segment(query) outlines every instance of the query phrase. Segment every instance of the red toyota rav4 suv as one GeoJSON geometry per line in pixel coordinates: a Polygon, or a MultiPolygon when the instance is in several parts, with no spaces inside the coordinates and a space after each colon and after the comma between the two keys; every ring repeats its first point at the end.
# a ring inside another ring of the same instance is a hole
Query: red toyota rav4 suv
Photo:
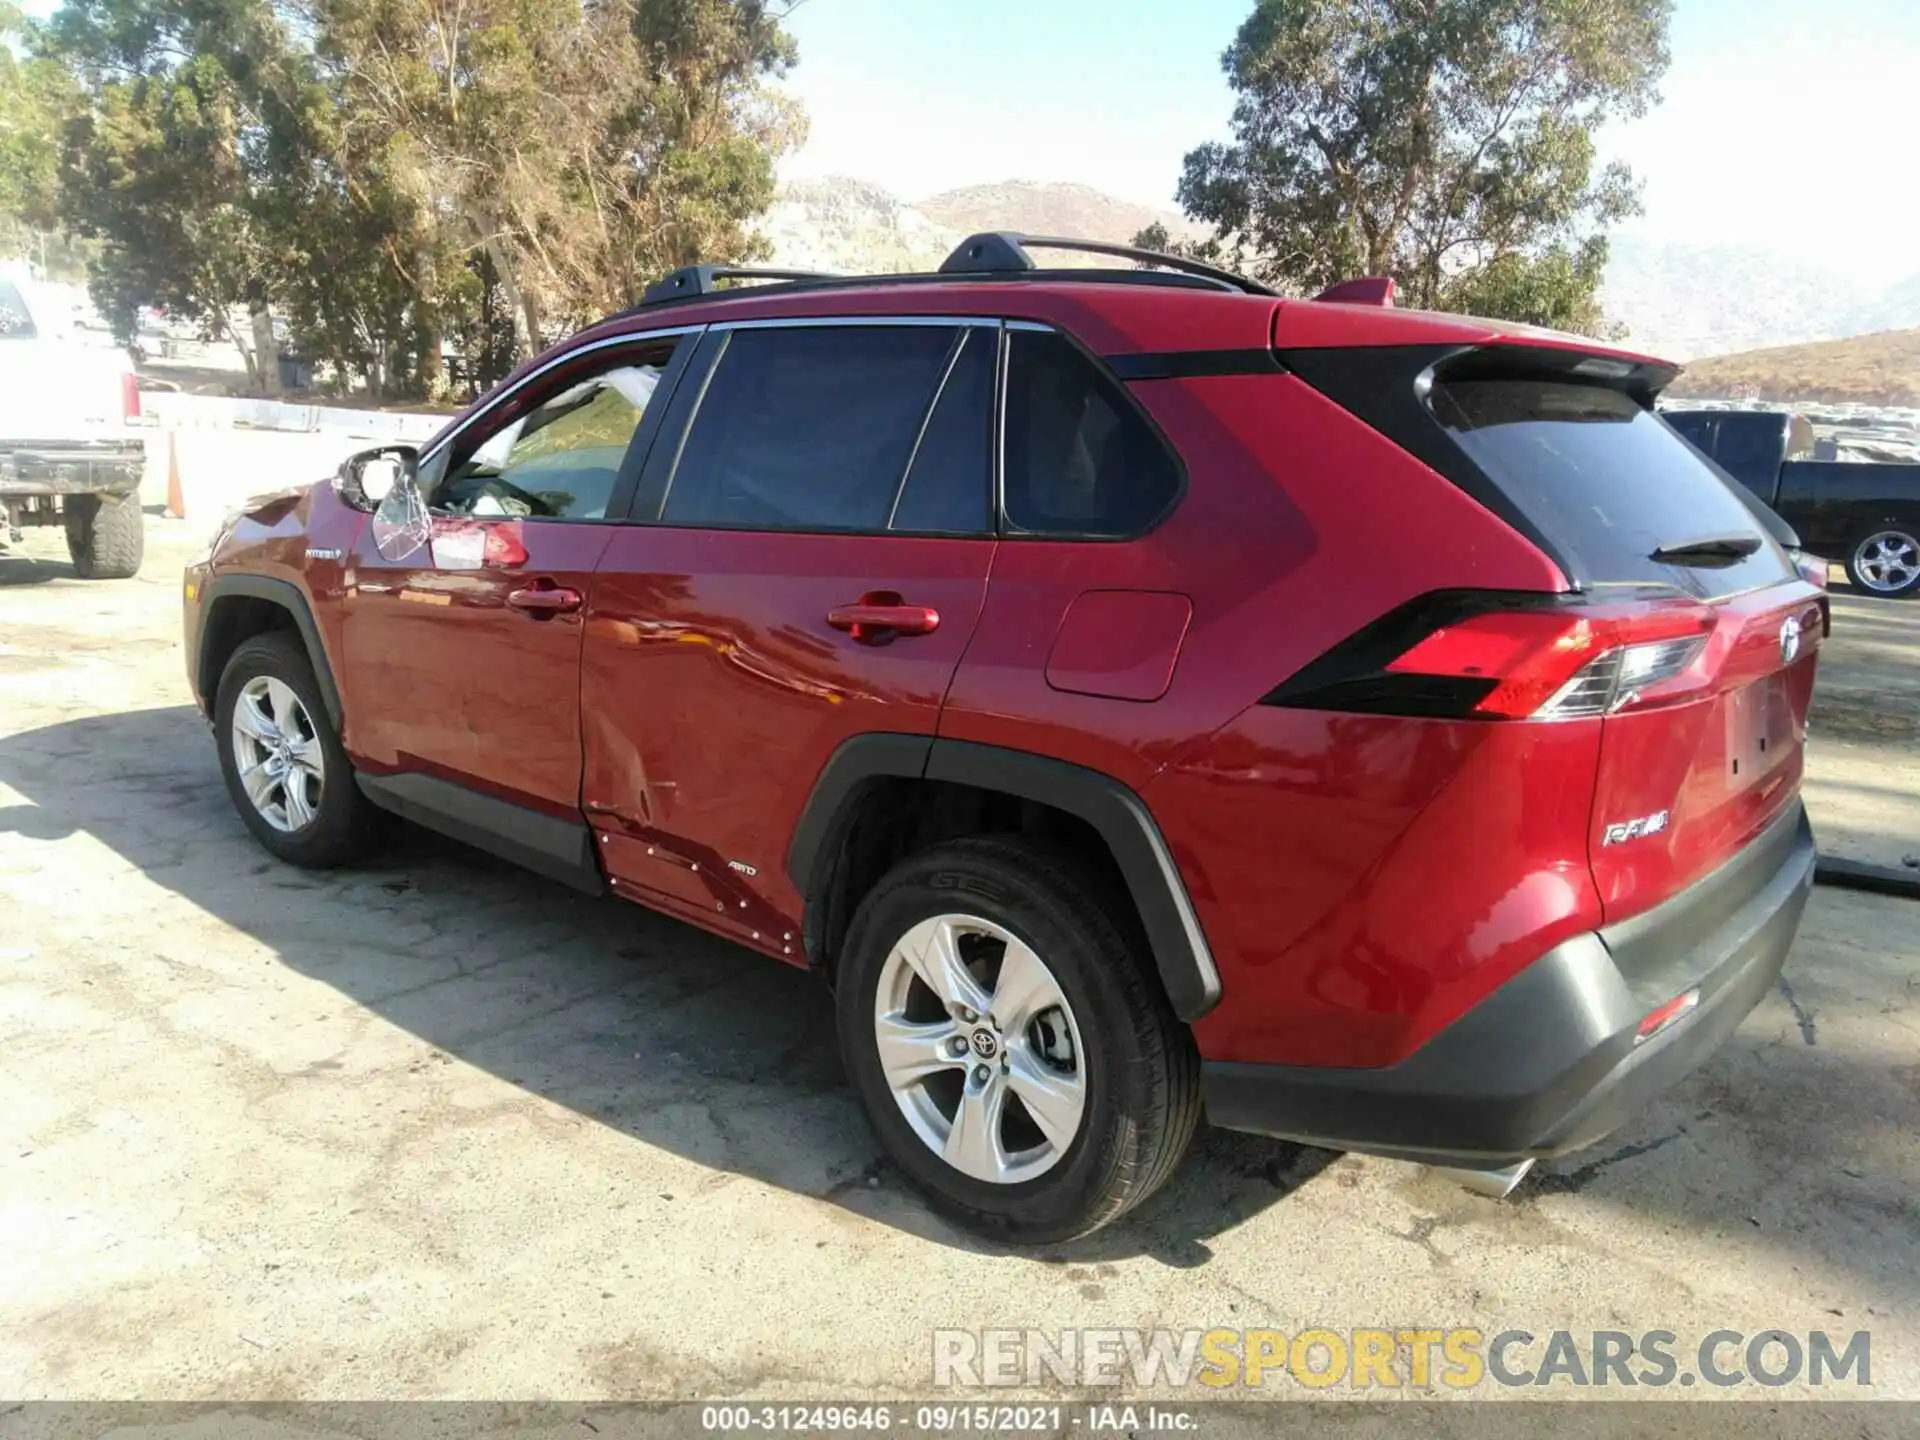
{"type": "Polygon", "coordinates": [[[1775,982],[1812,883],[1813,845],[1798,793],[1824,599],[1743,499],[1651,409],[1673,367],[1565,335],[1393,307],[1385,281],[1298,302],[1210,268],[1036,269],[1023,236],[977,235],[933,275],[714,286],[741,273],[696,267],[522,368],[421,450],[363,454],[325,483],[254,502],[186,575],[186,654],[235,807],[267,850],[298,865],[334,865],[364,854],[390,811],[594,893],[606,889],[822,975],[834,986],[846,1070],[893,1161],[941,1207],[970,1225],[1030,1240],[1081,1234],[1137,1204],[1171,1173],[1198,1121],[1465,1170],[1500,1194],[1536,1159],[1590,1144],[1711,1053],[1775,982]]]}

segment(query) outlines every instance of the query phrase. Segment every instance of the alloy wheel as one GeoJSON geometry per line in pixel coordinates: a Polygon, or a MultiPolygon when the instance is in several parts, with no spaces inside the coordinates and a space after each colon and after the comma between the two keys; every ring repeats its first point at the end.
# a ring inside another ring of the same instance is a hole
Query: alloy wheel
{"type": "Polygon", "coordinates": [[[277,830],[292,834],[312,823],[318,814],[325,781],[325,757],[312,716],[292,688],[276,677],[261,675],[246,682],[235,702],[232,717],[233,759],[242,788],[259,815],[277,830]]]}
{"type": "Polygon", "coordinates": [[[1886,593],[1896,592],[1911,586],[1920,575],[1920,542],[1910,535],[1895,531],[1883,531],[1869,537],[1860,544],[1855,553],[1855,568],[1862,582],[1871,590],[1886,593]]]}
{"type": "Polygon", "coordinates": [[[873,1016],[879,1061],[892,1096],[917,1137],[950,1165],[976,1180],[1009,1185],[1035,1179],[1060,1163],[1081,1128],[1088,1097],[1085,1058],[1078,1026],[1057,978],[1035,951],[1004,928],[979,917],[948,913],[919,922],[899,938],[882,966],[873,1016]]]}

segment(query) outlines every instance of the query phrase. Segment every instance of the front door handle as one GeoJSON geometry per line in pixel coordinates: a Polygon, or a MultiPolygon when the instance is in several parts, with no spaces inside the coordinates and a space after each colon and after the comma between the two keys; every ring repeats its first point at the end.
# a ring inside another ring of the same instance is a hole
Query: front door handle
{"type": "Polygon", "coordinates": [[[575,589],[559,586],[548,580],[540,580],[531,585],[509,592],[506,604],[528,614],[532,618],[544,620],[560,613],[576,611],[582,606],[584,597],[575,589]]]}
{"type": "Polygon", "coordinates": [[[932,607],[906,604],[896,592],[868,592],[856,603],[836,607],[828,612],[827,623],[833,628],[847,632],[855,641],[863,643],[884,643],[896,635],[925,635],[934,632],[940,624],[939,612],[932,607]]]}

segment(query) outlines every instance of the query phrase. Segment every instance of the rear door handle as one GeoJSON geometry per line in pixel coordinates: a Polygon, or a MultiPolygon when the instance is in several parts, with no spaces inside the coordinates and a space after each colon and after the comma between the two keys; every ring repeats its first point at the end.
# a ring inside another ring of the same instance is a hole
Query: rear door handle
{"type": "Polygon", "coordinates": [[[847,632],[856,641],[864,643],[881,643],[897,635],[925,635],[934,632],[940,624],[939,612],[931,607],[906,604],[895,592],[871,592],[853,604],[836,607],[828,612],[827,623],[833,628],[847,632]]]}
{"type": "Polygon", "coordinates": [[[507,604],[528,614],[534,619],[548,619],[559,613],[577,611],[584,602],[580,592],[571,588],[559,586],[548,580],[542,580],[511,592],[507,595],[507,604]]]}

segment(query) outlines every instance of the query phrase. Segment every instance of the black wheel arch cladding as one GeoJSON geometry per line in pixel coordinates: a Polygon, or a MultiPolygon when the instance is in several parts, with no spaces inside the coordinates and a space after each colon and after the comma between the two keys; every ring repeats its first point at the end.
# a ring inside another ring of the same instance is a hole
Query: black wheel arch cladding
{"type": "Polygon", "coordinates": [[[1002,747],[927,736],[891,733],[854,736],[839,746],[822,769],[793,832],[787,859],[788,876],[806,901],[805,934],[809,954],[819,964],[839,855],[871,782],[884,779],[944,781],[1035,802],[1085,821],[1106,845],[1138,911],[1161,983],[1176,1016],[1188,1023],[1206,1014],[1219,1000],[1220,984],[1210,951],[1173,857],[1148,808],[1130,788],[1106,774],[1054,758],[1002,747]]]}

